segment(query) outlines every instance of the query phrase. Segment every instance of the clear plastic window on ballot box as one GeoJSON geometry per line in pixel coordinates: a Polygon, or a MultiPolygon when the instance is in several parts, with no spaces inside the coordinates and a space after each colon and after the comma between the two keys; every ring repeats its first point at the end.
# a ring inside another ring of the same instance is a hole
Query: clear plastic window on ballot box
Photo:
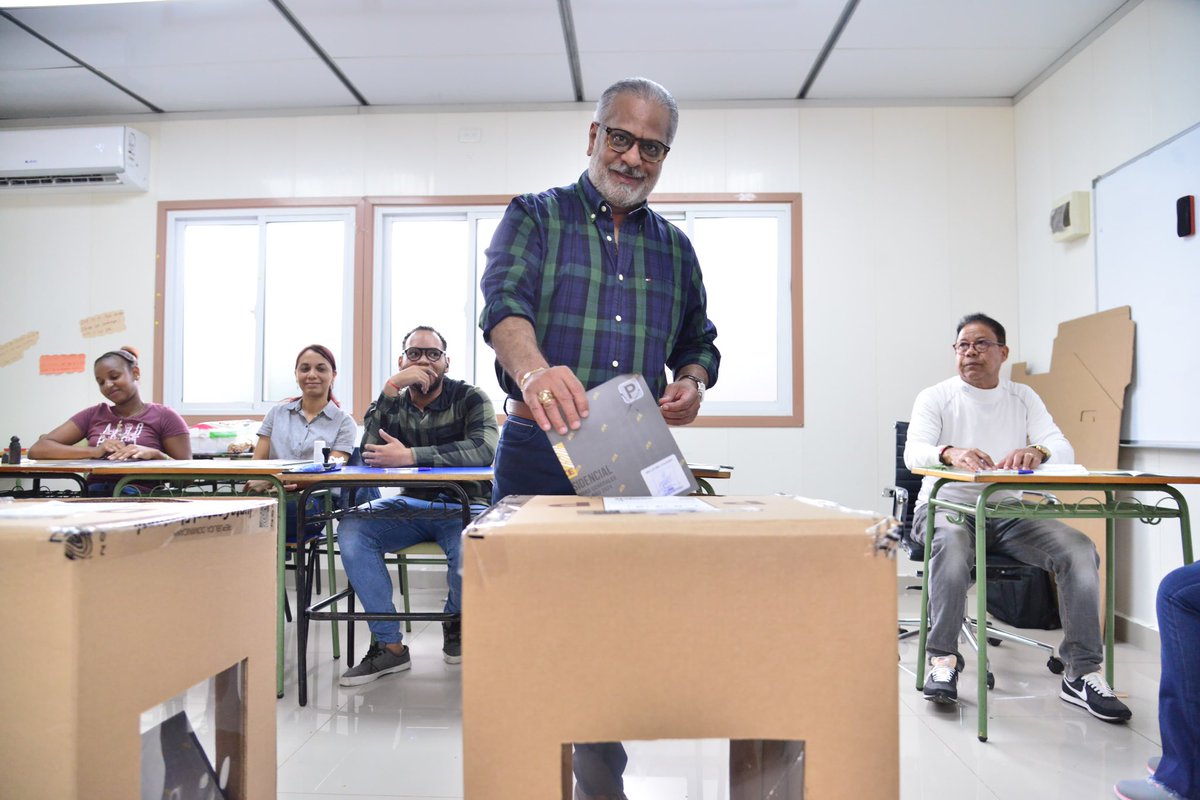
{"type": "Polygon", "coordinates": [[[246,667],[243,661],[142,713],[140,717],[141,751],[141,800],[244,800],[243,778],[246,748],[245,713],[244,705],[246,667]]]}
{"type": "Polygon", "coordinates": [[[804,741],[772,740],[685,739],[579,743],[563,747],[563,800],[585,800],[592,797],[627,797],[642,800],[804,800],[804,741]]]}

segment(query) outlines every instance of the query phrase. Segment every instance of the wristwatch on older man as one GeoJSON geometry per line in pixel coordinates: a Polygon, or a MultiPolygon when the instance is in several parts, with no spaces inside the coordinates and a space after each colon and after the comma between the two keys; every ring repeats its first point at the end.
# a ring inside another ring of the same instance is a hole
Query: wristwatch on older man
{"type": "Polygon", "coordinates": [[[700,401],[703,402],[706,389],[706,384],[695,375],[687,374],[679,376],[678,380],[682,380],[686,379],[694,381],[697,387],[700,401]]]}
{"type": "Polygon", "coordinates": [[[1043,456],[1042,463],[1049,461],[1051,454],[1048,448],[1040,444],[1033,444],[1029,447],[1038,451],[1043,456]]]}

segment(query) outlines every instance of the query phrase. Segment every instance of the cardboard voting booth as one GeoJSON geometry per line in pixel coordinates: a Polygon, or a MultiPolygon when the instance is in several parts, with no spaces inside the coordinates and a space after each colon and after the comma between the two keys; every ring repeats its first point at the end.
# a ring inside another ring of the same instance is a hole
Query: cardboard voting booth
{"type": "Polygon", "coordinates": [[[123,798],[181,796],[232,800],[275,797],[275,621],[276,501],[267,499],[117,501],[83,500],[0,501],[0,628],[6,636],[0,659],[0,796],[19,798],[123,798]]]}
{"type": "Polygon", "coordinates": [[[899,790],[895,564],[874,549],[872,516],[786,496],[663,498],[708,507],[691,513],[608,512],[620,498],[559,497],[506,498],[464,532],[464,636],[463,705],[465,798],[495,800],[562,797],[566,788],[564,750],[573,743],[730,739],[730,772],[802,747],[804,775],[777,798],[824,797],[897,798],[899,790]]]}

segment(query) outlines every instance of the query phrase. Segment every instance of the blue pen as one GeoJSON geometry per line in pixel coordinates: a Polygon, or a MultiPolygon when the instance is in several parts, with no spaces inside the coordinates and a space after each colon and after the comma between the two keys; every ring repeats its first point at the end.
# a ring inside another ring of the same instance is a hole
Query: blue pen
{"type": "Polygon", "coordinates": [[[1034,474],[1034,469],[1019,469],[1016,471],[1018,475],[1030,475],[1034,474]]]}

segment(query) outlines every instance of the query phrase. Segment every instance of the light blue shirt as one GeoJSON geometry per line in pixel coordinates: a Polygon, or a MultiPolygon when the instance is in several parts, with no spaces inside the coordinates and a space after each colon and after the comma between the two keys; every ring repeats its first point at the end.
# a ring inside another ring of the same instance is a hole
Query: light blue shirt
{"type": "Polygon", "coordinates": [[[351,454],[358,442],[358,428],[352,416],[331,402],[310,422],[305,417],[301,409],[301,398],[271,408],[264,418],[256,435],[270,437],[269,458],[307,460],[312,457],[314,443],[322,439],[331,450],[351,454]]]}

